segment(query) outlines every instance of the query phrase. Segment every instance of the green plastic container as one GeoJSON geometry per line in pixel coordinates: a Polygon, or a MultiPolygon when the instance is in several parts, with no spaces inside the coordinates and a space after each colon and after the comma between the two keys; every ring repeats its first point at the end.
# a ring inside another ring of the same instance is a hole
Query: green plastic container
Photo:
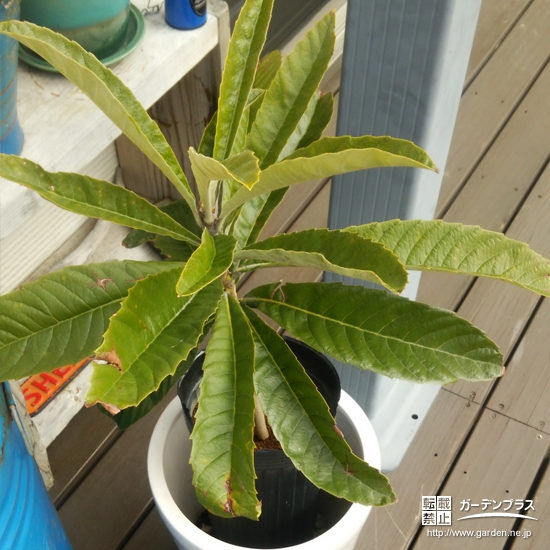
{"type": "Polygon", "coordinates": [[[125,40],[130,13],[130,0],[21,0],[21,19],[49,28],[64,35],[68,38],[77,42],[88,51],[96,55],[99,59],[110,56],[120,48],[125,40]]]}

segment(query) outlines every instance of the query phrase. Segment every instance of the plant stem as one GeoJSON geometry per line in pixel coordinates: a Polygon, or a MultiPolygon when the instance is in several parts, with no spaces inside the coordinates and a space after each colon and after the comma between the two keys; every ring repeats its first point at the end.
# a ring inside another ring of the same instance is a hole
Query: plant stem
{"type": "Polygon", "coordinates": [[[254,421],[255,425],[254,430],[256,437],[261,440],[265,440],[270,436],[268,431],[264,413],[257,395],[254,396],[255,404],[254,417],[254,421]]]}

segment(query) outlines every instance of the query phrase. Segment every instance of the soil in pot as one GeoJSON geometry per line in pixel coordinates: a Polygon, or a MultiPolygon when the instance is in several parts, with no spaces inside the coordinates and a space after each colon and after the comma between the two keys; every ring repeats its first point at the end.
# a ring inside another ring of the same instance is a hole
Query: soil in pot
{"type": "MultiPolygon", "coordinates": [[[[316,537],[316,525],[318,520],[319,502],[321,491],[296,469],[289,458],[279,449],[263,448],[256,450],[254,464],[257,477],[256,484],[259,499],[262,503],[262,512],[259,521],[253,521],[246,518],[223,518],[209,514],[208,519],[202,518],[211,528],[210,534],[222,541],[241,546],[256,548],[279,548],[299,544],[316,537]]],[[[334,417],[340,397],[340,383],[337,373],[331,363],[322,355],[303,343],[293,339],[285,338],[287,343],[303,366],[327,402],[334,417]]],[[[178,385],[178,394],[181,400],[186,421],[191,432],[193,422],[192,415],[197,403],[203,363],[205,355],[201,353],[178,385]]]]}

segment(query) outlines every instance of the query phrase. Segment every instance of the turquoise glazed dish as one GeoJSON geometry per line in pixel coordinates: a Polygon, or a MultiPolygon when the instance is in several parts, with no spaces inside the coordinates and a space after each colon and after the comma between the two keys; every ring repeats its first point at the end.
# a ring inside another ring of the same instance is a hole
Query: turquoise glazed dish
{"type": "Polygon", "coordinates": [[[49,28],[64,35],[68,38],[77,42],[87,50],[101,59],[109,56],[120,49],[126,37],[130,13],[130,0],[21,0],[21,19],[49,28]]]}
{"type": "MultiPolygon", "coordinates": [[[[145,29],[145,21],[142,13],[134,5],[130,5],[130,15],[126,29],[126,33],[118,49],[109,55],[104,57],[100,57],[101,62],[106,66],[111,66],[130,54],[139,44],[144,37],[145,29]]],[[[58,72],[52,66],[39,56],[25,47],[19,48],[19,57],[22,61],[31,66],[39,69],[51,72],[58,72]]]]}

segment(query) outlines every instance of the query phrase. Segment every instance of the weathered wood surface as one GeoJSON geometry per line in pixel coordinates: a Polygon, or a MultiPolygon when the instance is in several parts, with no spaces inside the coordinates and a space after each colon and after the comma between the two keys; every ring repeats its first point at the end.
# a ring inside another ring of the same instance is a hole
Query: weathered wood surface
{"type": "MultiPolygon", "coordinates": [[[[491,510],[501,502],[512,499],[514,504],[512,508],[516,512],[515,501],[527,499],[529,491],[547,451],[550,440],[549,436],[523,424],[498,413],[485,409],[471,437],[465,446],[449,477],[437,492],[441,495],[452,495],[454,518],[475,514],[482,513],[484,499],[488,501],[486,511],[491,510]],[[467,501],[481,506],[468,508],[467,501]]],[[[486,518],[452,522],[455,529],[511,530],[515,523],[515,518],[486,518]]],[[[465,541],[460,537],[450,537],[442,543],[441,539],[427,536],[426,528],[422,528],[414,547],[422,550],[442,547],[451,550],[465,548],[465,541]]],[[[505,538],[488,536],[475,541],[475,549],[501,548],[505,538]]],[[[500,507],[501,511],[509,506],[509,502],[500,507]]]]}
{"type": "MultiPolygon", "coordinates": [[[[506,231],[522,203],[529,194],[533,185],[548,161],[550,137],[550,104],[547,100],[550,87],[550,65],[547,65],[512,116],[508,123],[462,189],[460,194],[448,209],[443,219],[450,222],[459,222],[482,226],[486,229],[496,231],[506,231]]],[[[473,278],[431,273],[427,273],[422,275],[423,283],[419,289],[418,300],[423,301],[429,300],[431,304],[451,309],[456,309],[473,282],[473,278]]],[[[444,185],[451,181],[444,179],[444,185]]]]}
{"type": "MultiPolygon", "coordinates": [[[[398,470],[388,473],[400,500],[393,506],[372,511],[356,550],[393,550],[416,548],[474,548],[547,550],[550,533],[550,473],[547,469],[549,444],[550,341],[550,308],[548,300],[540,300],[522,290],[496,281],[464,280],[452,285],[445,276],[423,277],[418,299],[453,309],[484,327],[500,344],[507,359],[507,374],[495,384],[458,384],[442,389],[398,470]],[[533,535],[528,540],[504,537],[434,539],[421,526],[421,495],[452,495],[454,518],[459,517],[461,499],[479,503],[484,499],[534,499],[536,521],[483,520],[453,521],[453,529],[531,529],[533,535]]],[[[548,92],[550,88],[549,56],[550,4],[549,0],[484,0],[467,82],[442,191],[441,211],[447,220],[474,223],[529,242],[544,255],[550,255],[550,149],[548,92]]],[[[97,411],[83,410],[51,446],[52,467],[59,480],[52,492],[61,507],[61,516],[77,550],[81,548],[162,548],[175,549],[150,499],[150,493],[143,478],[145,448],[157,411],[120,437],[97,411]],[[93,547],[79,531],[93,536],[93,547]]],[[[318,181],[291,193],[267,233],[322,225],[326,216],[328,184],[318,181]]],[[[317,277],[319,273],[288,273],[271,273],[272,278],[317,277]]],[[[261,284],[268,273],[247,281],[244,285],[261,284]]]]}
{"type": "Polygon", "coordinates": [[[462,98],[437,209],[438,217],[445,212],[454,198],[485,154],[508,120],[511,114],[523,98],[547,62],[550,54],[550,42],[547,38],[550,32],[550,0],[534,0],[466,91],[462,98]]]}
{"type": "MultiPolygon", "coordinates": [[[[477,280],[459,309],[458,313],[483,328],[500,347],[506,357],[513,348],[529,320],[535,308],[540,301],[540,297],[523,289],[496,280],[477,280]]],[[[531,247],[546,257],[550,256],[550,166],[548,166],[535,185],[506,234],[511,238],[529,243],[531,247]]],[[[467,398],[474,391],[476,402],[483,402],[492,383],[477,384],[475,389],[472,384],[459,382],[452,386],[451,390],[467,398]]]]}
{"type": "Polygon", "coordinates": [[[420,495],[438,495],[438,489],[447,474],[456,455],[460,450],[461,443],[469,432],[480,412],[479,406],[442,389],[435,400],[429,413],[408,450],[404,460],[399,467],[388,475],[398,497],[398,502],[392,506],[373,510],[361,535],[357,550],[394,550],[405,549],[416,532],[420,523],[420,495]]]}
{"type": "MultiPolygon", "coordinates": [[[[25,142],[22,154],[49,170],[84,172],[92,176],[112,181],[117,164],[113,141],[121,133],[86,96],[67,80],[57,75],[29,68],[21,64],[18,74],[18,113],[25,135],[25,142]]],[[[2,292],[10,291],[22,282],[85,222],[85,218],[62,211],[46,202],[29,190],[10,182],[2,180],[0,187],[1,250],[2,292]]],[[[193,31],[183,32],[167,27],[163,12],[147,17],[144,40],[133,53],[113,67],[114,72],[133,90],[140,101],[148,108],[156,102],[218,44],[218,19],[211,14],[204,26],[193,31]]],[[[136,0],[134,4],[141,9],[147,6],[148,0],[136,0]]]]}

